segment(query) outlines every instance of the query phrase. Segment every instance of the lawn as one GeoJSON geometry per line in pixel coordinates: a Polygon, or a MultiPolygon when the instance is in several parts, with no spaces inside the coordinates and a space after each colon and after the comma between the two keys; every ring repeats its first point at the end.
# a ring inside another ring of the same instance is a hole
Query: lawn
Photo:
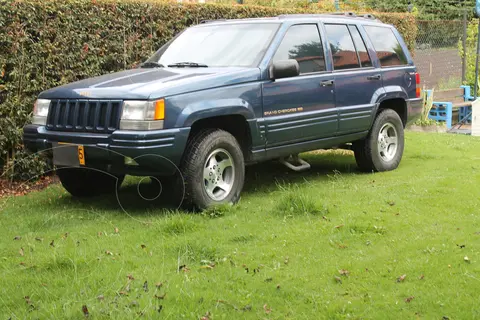
{"type": "Polygon", "coordinates": [[[304,156],[313,164],[310,171],[298,174],[272,162],[248,168],[245,191],[238,206],[220,208],[199,214],[169,210],[140,201],[135,180],[131,179],[118,195],[123,209],[114,198],[102,198],[86,201],[73,200],[59,185],[21,197],[0,199],[1,216],[0,269],[0,313],[4,319],[84,319],[107,319],[159,318],[167,319],[378,319],[475,319],[480,317],[480,189],[480,139],[468,136],[408,132],[406,136],[406,151],[400,167],[394,172],[367,174],[358,173],[352,154],[345,151],[316,152],[304,156]]]}

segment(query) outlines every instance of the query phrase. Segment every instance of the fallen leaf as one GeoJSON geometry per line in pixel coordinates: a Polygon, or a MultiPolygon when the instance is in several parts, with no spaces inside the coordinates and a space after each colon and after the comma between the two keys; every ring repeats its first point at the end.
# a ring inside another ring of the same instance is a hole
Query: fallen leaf
{"type": "Polygon", "coordinates": [[[405,299],[406,304],[407,303],[410,303],[414,298],[414,296],[412,296],[405,299]]]}
{"type": "Polygon", "coordinates": [[[114,229],[115,233],[117,233],[118,235],[119,231],[118,227],[114,227],[116,228],[114,229]]]}
{"type": "Polygon", "coordinates": [[[341,269],[343,270],[338,270],[339,274],[344,276],[348,276],[349,275],[349,271],[347,270],[341,269]]]}
{"type": "Polygon", "coordinates": [[[342,228],[344,225],[345,224],[343,224],[335,226],[336,229],[342,228]]]}
{"type": "Polygon", "coordinates": [[[15,236],[13,240],[20,240],[23,238],[20,236],[15,236]]]}
{"type": "Polygon", "coordinates": [[[265,313],[270,314],[272,310],[271,309],[270,307],[269,309],[267,304],[264,304],[263,308],[265,312],[265,313]]]}
{"type": "Polygon", "coordinates": [[[128,295],[128,293],[124,291],[120,291],[119,294],[122,295],[128,295]]]}
{"type": "Polygon", "coordinates": [[[200,318],[202,320],[210,320],[210,312],[207,311],[205,315],[200,318]]]}
{"type": "Polygon", "coordinates": [[[209,269],[209,270],[214,268],[210,265],[203,265],[205,266],[201,266],[200,269],[209,269]]]}
{"type": "Polygon", "coordinates": [[[278,289],[282,288],[281,287],[279,283],[276,287],[278,289]]]}
{"type": "Polygon", "coordinates": [[[127,278],[130,280],[135,280],[135,278],[130,274],[126,276],[128,277],[127,278]]]}
{"type": "Polygon", "coordinates": [[[146,247],[146,245],[142,244],[141,247],[143,249],[147,248],[146,247]]]}
{"type": "Polygon", "coordinates": [[[157,299],[161,300],[165,299],[166,293],[162,295],[158,295],[156,294],[153,296],[157,299]]]}
{"type": "Polygon", "coordinates": [[[337,276],[334,276],[335,281],[341,284],[342,282],[341,278],[337,276]]]}
{"type": "Polygon", "coordinates": [[[35,240],[41,242],[43,241],[43,238],[37,237],[36,236],[35,240]]]}
{"type": "Polygon", "coordinates": [[[148,292],[148,283],[146,280],[143,285],[143,288],[145,292],[148,292]]]}
{"type": "Polygon", "coordinates": [[[66,240],[69,234],[67,231],[62,237],[63,240],[66,240]]]}
{"type": "Polygon", "coordinates": [[[286,266],[289,262],[289,257],[287,257],[289,256],[285,257],[284,264],[286,264],[286,266]]]}
{"type": "Polygon", "coordinates": [[[104,300],[104,296],[103,295],[99,295],[98,297],[97,295],[97,299],[100,301],[103,301],[104,300]]]}
{"type": "Polygon", "coordinates": [[[469,263],[470,261],[467,255],[466,257],[465,255],[464,260],[464,261],[469,263]]]}
{"type": "Polygon", "coordinates": [[[103,233],[102,232],[98,232],[97,235],[99,237],[103,235],[103,233]]]}
{"type": "Polygon", "coordinates": [[[397,282],[403,282],[406,278],[406,274],[403,275],[397,278],[397,282]]]}
{"type": "Polygon", "coordinates": [[[126,292],[130,292],[130,283],[127,283],[126,288],[125,286],[125,290],[126,292]]]}
{"type": "Polygon", "coordinates": [[[85,317],[89,317],[89,313],[88,309],[86,305],[83,305],[82,307],[82,311],[85,317]]]}
{"type": "Polygon", "coordinates": [[[161,282],[159,282],[155,284],[156,288],[159,288],[163,286],[163,283],[161,282]]]}
{"type": "Polygon", "coordinates": [[[191,270],[185,265],[183,265],[179,267],[179,271],[189,272],[187,271],[191,270]]]}
{"type": "Polygon", "coordinates": [[[106,249],[105,254],[110,255],[114,256],[113,255],[113,253],[111,251],[107,250],[106,249]]]}
{"type": "Polygon", "coordinates": [[[24,247],[20,248],[19,252],[20,256],[24,256],[24,249],[23,248],[24,247]]]}
{"type": "Polygon", "coordinates": [[[424,275],[422,274],[419,278],[419,280],[423,280],[424,279],[424,275]]]}

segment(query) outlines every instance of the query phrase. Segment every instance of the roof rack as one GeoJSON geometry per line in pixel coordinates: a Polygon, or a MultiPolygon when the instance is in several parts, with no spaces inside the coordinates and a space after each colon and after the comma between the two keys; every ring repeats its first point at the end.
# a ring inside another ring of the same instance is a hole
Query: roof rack
{"type": "Polygon", "coordinates": [[[355,18],[360,18],[373,20],[377,20],[379,21],[374,15],[370,14],[366,14],[359,16],[357,15],[353,12],[326,12],[328,13],[318,14],[289,14],[279,15],[278,18],[281,19],[287,18],[304,17],[310,17],[314,18],[315,17],[336,16],[345,16],[355,18]]]}
{"type": "Polygon", "coordinates": [[[226,19],[218,19],[216,20],[202,20],[198,23],[203,24],[217,22],[226,21],[226,19]]]}

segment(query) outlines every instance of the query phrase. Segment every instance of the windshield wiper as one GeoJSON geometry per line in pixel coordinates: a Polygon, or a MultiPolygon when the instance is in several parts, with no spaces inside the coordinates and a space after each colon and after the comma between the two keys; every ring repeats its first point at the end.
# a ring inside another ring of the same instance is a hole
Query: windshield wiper
{"type": "Polygon", "coordinates": [[[162,68],[165,66],[161,64],[156,62],[151,61],[147,61],[147,62],[141,64],[140,67],[141,68],[162,68]]]}
{"type": "Polygon", "coordinates": [[[191,67],[204,68],[208,67],[207,65],[199,63],[191,62],[177,62],[179,63],[169,64],[168,67],[181,67],[179,68],[186,67],[191,67]]]}

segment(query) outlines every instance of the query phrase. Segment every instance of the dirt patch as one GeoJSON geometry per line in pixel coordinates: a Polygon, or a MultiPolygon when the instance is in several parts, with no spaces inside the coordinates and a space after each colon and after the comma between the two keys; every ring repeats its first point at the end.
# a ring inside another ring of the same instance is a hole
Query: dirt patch
{"type": "Polygon", "coordinates": [[[25,195],[29,193],[42,190],[52,184],[55,184],[59,182],[58,178],[54,175],[55,176],[44,176],[35,181],[28,182],[16,181],[11,182],[10,180],[0,179],[0,198],[8,196],[20,196],[25,195]]]}
{"type": "Polygon", "coordinates": [[[430,132],[439,133],[446,133],[447,131],[446,126],[441,126],[435,125],[425,126],[411,125],[408,129],[409,131],[418,132],[430,132]]]}

